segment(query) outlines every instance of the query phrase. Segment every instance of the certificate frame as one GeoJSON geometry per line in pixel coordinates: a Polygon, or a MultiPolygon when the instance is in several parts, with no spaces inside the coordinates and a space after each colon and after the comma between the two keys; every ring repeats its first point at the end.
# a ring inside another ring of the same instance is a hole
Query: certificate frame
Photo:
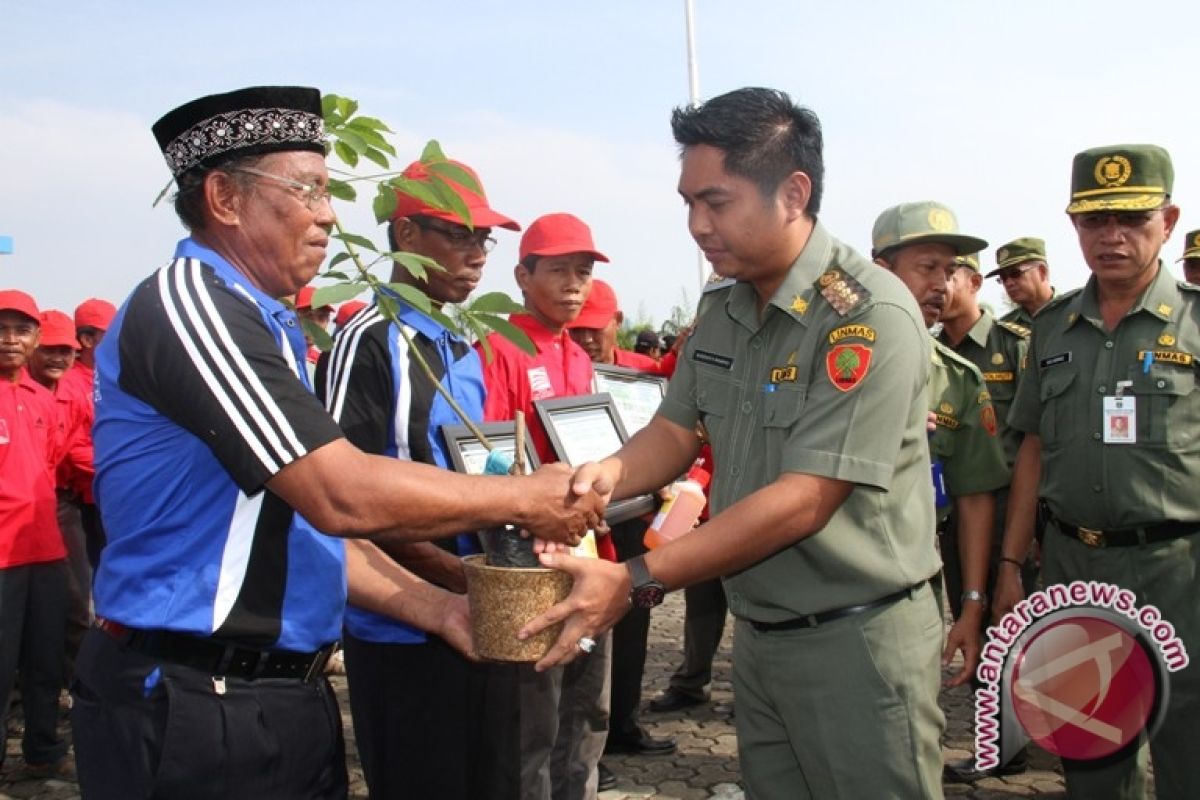
{"type": "Polygon", "coordinates": [[[645,415],[648,401],[656,398],[655,411],[666,394],[668,379],[662,376],[616,365],[594,364],[593,390],[597,393],[608,393],[613,399],[627,432],[631,436],[647,424],[655,412],[645,415]]]}
{"type": "MultiPolygon", "coordinates": [[[[474,433],[464,424],[443,424],[441,430],[454,471],[464,474],[481,475],[487,451],[474,433]]],[[[493,422],[475,423],[478,428],[497,448],[511,453],[515,450],[516,438],[516,428],[514,420],[493,422]]],[[[541,465],[530,436],[526,436],[525,445],[525,459],[530,473],[541,465]]]]}
{"type": "MultiPolygon", "coordinates": [[[[534,401],[534,406],[556,456],[559,460],[572,466],[606,457],[628,441],[628,434],[612,396],[606,392],[534,401]],[[582,421],[593,421],[602,427],[595,433],[595,441],[581,446],[579,442],[567,441],[573,423],[577,425],[582,421]],[[605,452],[594,451],[596,444],[604,444],[605,452]],[[606,449],[615,443],[615,448],[606,449]]],[[[655,507],[655,498],[649,494],[610,503],[605,514],[607,524],[616,524],[653,511],[655,507]]]]}

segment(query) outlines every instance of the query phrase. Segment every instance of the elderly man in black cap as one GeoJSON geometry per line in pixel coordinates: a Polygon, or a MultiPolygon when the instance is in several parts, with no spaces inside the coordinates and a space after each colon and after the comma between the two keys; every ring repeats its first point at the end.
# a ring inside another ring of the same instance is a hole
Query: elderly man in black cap
{"type": "Polygon", "coordinates": [[[513,522],[544,538],[572,543],[599,518],[596,498],[570,503],[564,466],[523,478],[457,476],[429,466],[366,454],[351,445],[311,392],[304,366],[305,343],[295,314],[278,301],[309,283],[324,259],[332,224],[319,92],[302,87],[256,87],[192,101],[161,118],[153,129],[179,187],[176,209],[191,235],[179,244],[174,260],[138,286],[119,312],[96,355],[96,489],[109,539],[95,582],[96,625],[86,637],[77,664],[73,713],[78,768],[85,796],[92,798],[172,797],[345,798],[347,783],[340,715],[322,670],[340,630],[347,590],[357,605],[415,623],[469,651],[465,599],[419,580],[381,553],[377,547],[513,522]]]}

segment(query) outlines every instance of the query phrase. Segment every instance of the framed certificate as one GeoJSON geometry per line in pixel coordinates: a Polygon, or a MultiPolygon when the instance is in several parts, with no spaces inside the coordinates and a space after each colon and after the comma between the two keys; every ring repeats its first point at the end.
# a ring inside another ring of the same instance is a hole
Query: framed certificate
{"type": "Polygon", "coordinates": [[[667,384],[667,378],[613,365],[594,364],[593,388],[596,393],[608,393],[612,398],[627,432],[631,436],[649,423],[665,396],[667,384]]]}
{"type": "MultiPolygon", "coordinates": [[[[443,425],[441,429],[454,470],[461,473],[482,476],[489,451],[467,426],[459,424],[443,425]]],[[[477,423],[477,427],[498,450],[513,455],[516,445],[515,422],[511,421],[477,423]]],[[[541,465],[529,436],[525,442],[525,458],[529,472],[541,465]]]]}
{"type": "MultiPolygon", "coordinates": [[[[535,401],[534,405],[556,455],[563,462],[575,466],[591,461],[599,461],[617,451],[629,438],[611,394],[598,393],[592,395],[557,398],[535,401]]],[[[652,511],[655,507],[654,499],[650,494],[615,502],[609,505],[605,520],[612,525],[652,511]]]]}

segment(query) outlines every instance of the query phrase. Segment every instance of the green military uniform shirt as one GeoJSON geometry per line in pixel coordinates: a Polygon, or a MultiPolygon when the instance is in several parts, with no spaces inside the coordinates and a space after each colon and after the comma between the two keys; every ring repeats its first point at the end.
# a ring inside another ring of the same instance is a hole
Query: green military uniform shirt
{"type": "Polygon", "coordinates": [[[1099,310],[1094,276],[1083,288],[1058,297],[1040,310],[1034,322],[1026,371],[1013,406],[1009,422],[1019,430],[1042,437],[1042,475],[1040,492],[1056,516],[1069,524],[1100,529],[1130,528],[1171,520],[1200,521],[1200,506],[1196,477],[1200,472],[1200,392],[1196,391],[1197,358],[1200,354],[1200,288],[1174,279],[1160,261],[1158,274],[1143,296],[1112,332],[1106,331],[1099,310]],[[1117,380],[1133,383],[1124,393],[1136,399],[1136,444],[1105,444],[1103,397],[1115,395],[1117,380]]]}
{"type": "Polygon", "coordinates": [[[869,602],[927,579],[938,571],[926,428],[930,341],[913,297],[899,280],[838,241],[817,223],[806,246],[760,316],[753,286],[739,281],[705,294],[695,327],[658,413],[689,430],[702,421],[713,446],[715,467],[710,498],[714,515],[790,471],[850,481],[856,485],[823,530],[724,580],[730,608],[739,617],[771,622],[869,602]]]}
{"type": "MultiPolygon", "coordinates": [[[[1010,473],[997,434],[996,415],[982,377],[972,364],[938,341],[934,340],[929,392],[929,410],[935,414],[936,428],[930,439],[931,457],[942,461],[947,492],[952,497],[994,491],[1009,485],[1010,473]]],[[[945,518],[950,508],[939,509],[939,518],[945,518]]]]}
{"type": "Polygon", "coordinates": [[[1029,329],[1019,323],[995,319],[989,311],[984,309],[981,316],[955,348],[946,342],[944,332],[939,340],[957,354],[973,364],[983,376],[994,407],[1000,439],[1006,463],[1011,471],[1023,435],[1007,425],[1008,414],[1014,397],[1025,359],[1029,329]]]}
{"type": "MultiPolygon", "coordinates": [[[[1001,321],[1015,323],[1023,327],[1031,330],[1033,316],[1021,306],[1017,306],[999,318],[1001,321]]],[[[1047,303],[1052,302],[1058,295],[1057,291],[1052,290],[1051,298],[1047,303]]]]}

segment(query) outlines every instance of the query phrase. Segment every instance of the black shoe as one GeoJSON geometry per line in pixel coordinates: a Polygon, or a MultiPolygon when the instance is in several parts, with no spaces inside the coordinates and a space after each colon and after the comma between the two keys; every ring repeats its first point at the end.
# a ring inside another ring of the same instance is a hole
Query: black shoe
{"type": "Polygon", "coordinates": [[[978,769],[974,758],[945,763],[943,770],[943,778],[945,782],[959,784],[972,784],[986,777],[1007,776],[1022,774],[1029,769],[1027,750],[1023,748],[1006,763],[987,770],[978,769]]]}
{"type": "Polygon", "coordinates": [[[635,735],[618,735],[610,731],[604,750],[605,754],[662,755],[667,755],[675,752],[677,747],[675,739],[671,737],[657,738],[651,736],[638,726],[635,735]]]}
{"type": "Polygon", "coordinates": [[[610,770],[601,762],[598,765],[598,774],[599,778],[598,785],[598,791],[602,792],[616,788],[617,784],[617,778],[614,773],[610,770]]]}
{"type": "Polygon", "coordinates": [[[674,687],[670,687],[660,693],[648,703],[648,710],[652,712],[661,713],[676,711],[686,708],[703,704],[707,702],[705,698],[687,694],[674,687]]]}

